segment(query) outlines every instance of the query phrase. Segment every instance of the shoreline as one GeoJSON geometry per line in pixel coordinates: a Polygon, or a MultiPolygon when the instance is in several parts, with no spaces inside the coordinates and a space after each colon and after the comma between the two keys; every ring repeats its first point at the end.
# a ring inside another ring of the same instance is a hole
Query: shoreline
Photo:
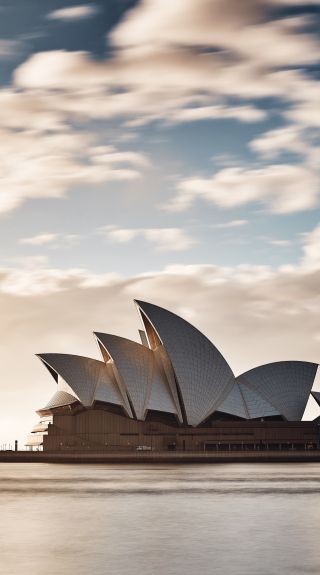
{"type": "Polygon", "coordinates": [[[278,462],[282,463],[289,462],[320,462],[320,450],[313,451],[292,451],[282,452],[276,451],[216,452],[204,453],[180,452],[170,453],[166,452],[148,453],[109,453],[95,452],[85,453],[37,452],[32,452],[24,451],[12,452],[0,451],[0,463],[54,463],[59,464],[72,463],[76,464],[99,463],[117,463],[121,464],[142,463],[158,464],[165,463],[179,464],[202,463],[246,463],[251,462],[255,463],[278,462]]]}

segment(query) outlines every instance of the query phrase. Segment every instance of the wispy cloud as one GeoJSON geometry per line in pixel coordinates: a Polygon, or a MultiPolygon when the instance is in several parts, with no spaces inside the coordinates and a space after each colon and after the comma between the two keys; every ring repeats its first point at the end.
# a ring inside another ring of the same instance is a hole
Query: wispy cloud
{"type": "Polygon", "coordinates": [[[57,240],[58,236],[58,234],[48,233],[42,233],[44,234],[40,234],[33,236],[25,238],[20,238],[19,243],[27,245],[38,246],[49,244],[57,240]]]}
{"type": "Polygon", "coordinates": [[[200,199],[224,208],[229,209],[255,203],[260,203],[270,212],[279,214],[295,212],[312,209],[319,204],[320,198],[318,165],[274,164],[257,168],[245,168],[241,167],[227,168],[218,171],[210,178],[191,177],[180,181],[177,186],[177,194],[171,201],[165,204],[163,208],[170,211],[182,211],[190,208],[195,200],[200,199]]]}
{"type": "Polygon", "coordinates": [[[0,166],[0,214],[9,211],[19,206],[28,199],[49,198],[61,198],[74,186],[85,183],[93,185],[111,181],[128,181],[140,178],[142,167],[148,166],[148,159],[142,154],[129,151],[119,151],[111,146],[94,146],[94,135],[72,131],[64,131],[48,134],[43,133],[40,138],[38,132],[0,130],[0,152],[2,160],[0,166]]]}
{"type": "Polygon", "coordinates": [[[273,158],[284,152],[284,153],[288,152],[303,155],[307,154],[310,147],[307,140],[307,135],[303,133],[301,128],[296,125],[292,125],[272,130],[264,133],[250,142],[250,148],[259,154],[267,158],[273,158]]]}
{"type": "Polygon", "coordinates": [[[80,240],[80,236],[77,234],[48,233],[36,234],[36,235],[20,239],[19,242],[20,244],[30,246],[48,246],[54,248],[66,246],[72,246],[80,240]]]}
{"type": "Polygon", "coordinates": [[[290,246],[292,242],[290,240],[280,239],[270,239],[268,240],[270,244],[279,247],[286,247],[290,246]]]}
{"type": "Polygon", "coordinates": [[[196,242],[196,240],[188,235],[185,231],[179,228],[118,228],[114,226],[106,226],[100,230],[100,233],[104,235],[109,240],[116,243],[127,243],[132,241],[137,238],[141,237],[148,242],[153,243],[157,251],[183,251],[192,247],[196,242]]]}
{"type": "Polygon", "coordinates": [[[263,121],[267,116],[266,112],[251,105],[232,106],[220,105],[187,107],[171,112],[169,109],[166,119],[168,123],[179,123],[194,122],[202,120],[219,119],[231,119],[240,121],[246,123],[253,123],[263,121]]]}
{"type": "Polygon", "coordinates": [[[304,253],[303,262],[303,266],[309,269],[320,269],[320,225],[318,225],[312,232],[305,234],[303,241],[303,247],[304,253]]]}
{"type": "Polygon", "coordinates": [[[231,228],[235,228],[245,226],[248,224],[248,220],[244,219],[240,219],[236,220],[233,220],[216,224],[215,223],[213,227],[220,229],[231,228]]]}
{"type": "Polygon", "coordinates": [[[95,16],[99,11],[98,6],[91,4],[82,4],[80,5],[72,6],[59,9],[50,12],[47,16],[48,19],[53,20],[70,21],[86,19],[95,16]]]}
{"type": "MultiPolygon", "coordinates": [[[[164,271],[138,275],[135,279],[139,283],[140,279],[146,277],[157,277],[161,278],[165,275],[178,275],[184,278],[195,277],[202,283],[208,285],[217,285],[231,283],[257,284],[262,286],[265,280],[277,281],[281,278],[286,281],[294,278],[298,282],[309,275],[312,280],[314,271],[320,275],[320,223],[311,231],[303,234],[301,242],[301,257],[297,264],[273,268],[269,266],[240,264],[232,267],[225,267],[213,265],[184,265],[180,264],[168,266],[164,271]]],[[[109,285],[121,280],[120,275],[100,273],[94,274],[87,270],[76,268],[62,270],[49,268],[47,258],[42,256],[20,258],[18,267],[0,268],[0,292],[14,294],[19,296],[49,293],[65,289],[70,280],[70,288],[76,285],[81,287],[109,285]],[[41,284],[37,283],[40,276],[49,279],[41,284]]],[[[138,234],[155,233],[155,236],[166,235],[168,240],[181,237],[182,230],[166,228],[158,229],[133,229],[117,228],[113,226],[106,226],[98,232],[117,242],[127,242],[135,238],[138,234]]],[[[294,307],[296,301],[287,299],[287,303],[294,307]]],[[[269,240],[277,241],[283,245],[287,245],[287,240],[269,240]]],[[[294,289],[295,282],[290,285],[294,289]]],[[[41,238],[39,234],[36,238],[41,238]]]]}
{"type": "Polygon", "coordinates": [[[3,39],[0,38],[0,60],[9,60],[15,57],[19,54],[20,54],[22,49],[23,43],[21,40],[3,39]]]}

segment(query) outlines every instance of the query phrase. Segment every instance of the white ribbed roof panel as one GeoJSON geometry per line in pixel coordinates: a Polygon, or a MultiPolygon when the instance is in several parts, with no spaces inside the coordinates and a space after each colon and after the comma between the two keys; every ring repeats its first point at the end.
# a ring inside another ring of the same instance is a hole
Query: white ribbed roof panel
{"type": "MultiPolygon", "coordinates": [[[[57,379],[57,391],[60,391],[65,392],[70,395],[74,397],[77,401],[80,401],[79,397],[76,394],[72,388],[67,384],[65,380],[64,380],[57,374],[56,373],[57,379]]],[[[51,372],[54,378],[55,378],[53,370],[50,367],[50,374],[51,372]]],[[[46,363],[45,365],[48,367],[46,363]]]]}
{"type": "Polygon", "coordinates": [[[175,378],[171,362],[163,345],[161,344],[153,351],[157,367],[160,371],[164,380],[165,381],[174,405],[175,405],[175,413],[177,414],[179,422],[181,423],[183,422],[183,418],[180,405],[177,389],[175,378]]]}
{"type": "Polygon", "coordinates": [[[42,361],[59,375],[68,385],[79,399],[82,404],[87,407],[91,406],[94,402],[96,389],[102,387],[104,391],[105,401],[119,405],[122,405],[122,401],[121,396],[111,378],[105,363],[97,360],[80,356],[67,354],[58,354],[50,353],[48,354],[40,354],[39,356],[42,361]]]}
{"type": "Polygon", "coordinates": [[[246,419],[248,418],[248,414],[241,392],[239,387],[237,383],[235,383],[228,395],[218,407],[218,411],[246,419]]]}
{"type": "Polygon", "coordinates": [[[164,346],[171,362],[181,394],[187,421],[191,425],[196,426],[215,410],[217,406],[232,387],[234,378],[231,368],[216,347],[199,331],[186,321],[169,311],[149,303],[137,301],[137,304],[142,311],[142,320],[144,313],[155,330],[164,346]]]}
{"type": "Polygon", "coordinates": [[[267,364],[253,369],[241,375],[237,378],[238,382],[246,384],[258,392],[267,402],[273,406],[276,411],[285,417],[288,421],[298,421],[302,418],[319,364],[299,361],[284,361],[267,364]]]}
{"type": "Polygon", "coordinates": [[[157,358],[157,354],[145,346],[125,338],[108,334],[98,333],[94,333],[100,343],[107,351],[114,363],[114,367],[121,379],[121,386],[124,387],[138,419],[144,420],[148,409],[178,414],[165,374],[157,358]]]}
{"type": "Polygon", "coordinates": [[[140,344],[125,338],[109,334],[101,333],[95,333],[97,339],[101,342],[113,360],[117,370],[126,389],[128,396],[137,418],[143,421],[146,411],[148,398],[151,391],[154,364],[153,354],[150,349],[140,344]]]}
{"type": "Polygon", "coordinates": [[[58,390],[57,390],[43,409],[43,410],[70,405],[78,401],[74,396],[64,391],[58,390]]]}
{"type": "Polygon", "coordinates": [[[250,387],[244,384],[240,384],[239,386],[241,390],[242,396],[245,402],[246,407],[248,414],[248,418],[251,419],[261,418],[273,416],[281,415],[279,411],[276,409],[260,395],[257,391],[250,387]]]}
{"type": "Polygon", "coordinates": [[[104,378],[99,380],[95,391],[94,400],[118,405],[122,405],[122,397],[117,385],[111,364],[107,362],[104,378]]]}
{"type": "Polygon", "coordinates": [[[46,413],[52,409],[60,407],[69,406],[79,401],[74,395],[62,390],[58,388],[47,404],[43,407],[37,410],[37,413],[40,415],[46,413]]]}
{"type": "Polygon", "coordinates": [[[176,407],[167,381],[160,366],[157,361],[154,352],[150,352],[154,355],[154,367],[152,380],[152,384],[150,396],[148,402],[148,409],[158,411],[172,413],[178,415],[176,407]]]}

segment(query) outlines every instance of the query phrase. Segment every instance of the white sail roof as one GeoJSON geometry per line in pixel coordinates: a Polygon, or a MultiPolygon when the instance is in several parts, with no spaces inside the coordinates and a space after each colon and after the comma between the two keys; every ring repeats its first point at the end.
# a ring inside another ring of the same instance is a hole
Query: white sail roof
{"type": "Polygon", "coordinates": [[[235,382],[232,388],[227,396],[218,407],[218,411],[236,416],[244,419],[248,419],[248,410],[238,384],[235,382]]]}
{"type": "Polygon", "coordinates": [[[103,392],[106,401],[119,405],[123,405],[120,393],[118,392],[116,384],[112,380],[110,373],[104,362],[81,356],[66,354],[58,354],[50,353],[48,354],[39,354],[39,357],[45,365],[49,367],[65,381],[71,390],[83,405],[87,407],[91,406],[95,400],[96,389],[103,392]]]}
{"type": "Polygon", "coordinates": [[[188,424],[195,426],[205,419],[216,407],[225,395],[232,387],[234,380],[233,372],[219,351],[202,333],[189,323],[180,317],[158,306],[141,301],[137,301],[146,330],[150,346],[155,348],[161,341],[165,349],[172,365],[186,418],[188,424]],[[151,339],[150,328],[145,321],[145,317],[150,323],[159,339],[151,339]]]}
{"type": "Polygon", "coordinates": [[[144,420],[148,409],[155,409],[161,411],[168,411],[171,413],[177,413],[167,385],[165,379],[158,368],[154,354],[149,348],[136,342],[121,337],[103,333],[95,333],[98,340],[103,346],[113,361],[119,381],[119,387],[124,388],[137,419],[144,420]]]}
{"type": "Polygon", "coordinates": [[[281,414],[289,421],[296,421],[301,420],[304,412],[317,370],[318,364],[300,361],[283,361],[263,365],[255,368],[241,375],[237,378],[238,382],[246,385],[255,391],[270,404],[274,407],[275,411],[281,414]]]}

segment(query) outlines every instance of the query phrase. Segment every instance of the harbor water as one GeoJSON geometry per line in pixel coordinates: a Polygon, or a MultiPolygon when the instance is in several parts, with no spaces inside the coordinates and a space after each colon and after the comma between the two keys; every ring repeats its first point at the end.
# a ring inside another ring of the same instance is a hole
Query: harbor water
{"type": "Polygon", "coordinates": [[[283,575],[320,573],[320,463],[156,465],[63,465],[28,463],[1,463],[0,468],[0,575],[7,575],[107,575],[283,575]]]}

